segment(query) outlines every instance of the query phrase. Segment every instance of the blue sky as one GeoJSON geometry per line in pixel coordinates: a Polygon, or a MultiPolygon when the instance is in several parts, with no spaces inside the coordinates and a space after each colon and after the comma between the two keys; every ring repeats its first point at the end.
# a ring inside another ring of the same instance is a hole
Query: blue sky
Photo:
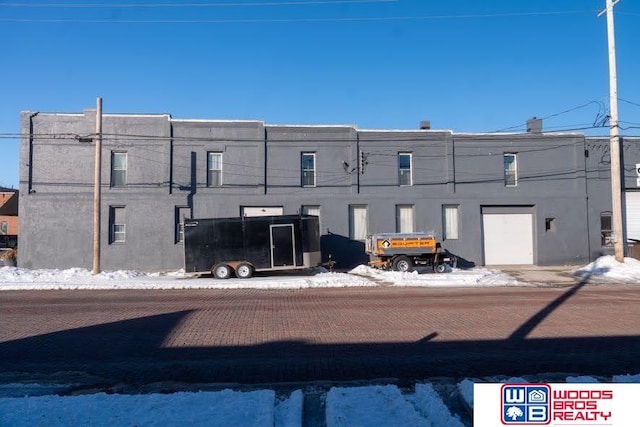
{"type": "MultiPolygon", "coordinates": [[[[176,118],[263,120],[271,124],[351,124],[363,128],[414,129],[421,120],[430,120],[434,129],[450,129],[457,132],[522,131],[528,117],[545,117],[544,127],[550,131],[590,126],[607,111],[609,90],[606,17],[596,17],[606,0],[482,0],[189,0],[190,7],[158,7],[159,3],[181,4],[176,0],[41,0],[21,1],[0,1],[0,35],[3,66],[0,83],[0,186],[18,187],[18,134],[20,111],[78,112],[95,107],[96,97],[102,97],[104,113],[169,113],[176,118]],[[82,7],[59,7],[73,3],[82,7]]],[[[618,89],[622,134],[640,135],[640,86],[639,81],[640,1],[622,0],[615,7],[618,89]]],[[[607,127],[585,132],[606,135],[607,127]]]]}

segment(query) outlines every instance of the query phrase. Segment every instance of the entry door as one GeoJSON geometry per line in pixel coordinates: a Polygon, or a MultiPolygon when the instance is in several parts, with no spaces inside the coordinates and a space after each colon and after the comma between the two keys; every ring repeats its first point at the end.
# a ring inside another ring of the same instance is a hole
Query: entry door
{"type": "Polygon", "coordinates": [[[271,235],[271,249],[272,267],[278,267],[295,266],[295,254],[294,231],[293,224],[286,224],[282,225],[270,225],[271,235]]]}

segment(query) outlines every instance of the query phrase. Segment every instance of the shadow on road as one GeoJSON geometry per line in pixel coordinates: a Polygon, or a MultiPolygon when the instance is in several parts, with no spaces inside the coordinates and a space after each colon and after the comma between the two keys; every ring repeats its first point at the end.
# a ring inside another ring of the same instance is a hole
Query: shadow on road
{"type": "MultiPolygon", "coordinates": [[[[502,374],[517,376],[548,372],[577,373],[587,375],[608,375],[639,371],[640,335],[622,336],[543,338],[527,338],[531,331],[584,287],[588,280],[587,276],[580,283],[568,290],[514,330],[510,336],[501,340],[434,341],[439,332],[433,330],[416,342],[388,342],[356,344],[317,344],[300,341],[286,341],[244,346],[181,347],[169,347],[165,345],[174,330],[192,311],[180,311],[46,334],[0,343],[0,373],[20,372],[31,374],[48,374],[65,371],[78,371],[103,378],[111,382],[144,383],[163,381],[244,383],[249,384],[322,380],[337,381],[389,378],[407,380],[440,376],[477,377],[502,374]]],[[[216,325],[201,325],[205,330],[216,325]]]]}

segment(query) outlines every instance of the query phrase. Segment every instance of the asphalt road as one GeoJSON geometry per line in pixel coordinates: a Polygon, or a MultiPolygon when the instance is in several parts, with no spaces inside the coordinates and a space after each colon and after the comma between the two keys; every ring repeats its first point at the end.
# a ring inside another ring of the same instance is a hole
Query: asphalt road
{"type": "Polygon", "coordinates": [[[532,375],[552,372],[587,375],[640,374],[640,286],[621,285],[577,286],[558,288],[353,288],[289,290],[13,291],[0,291],[0,382],[15,378],[39,378],[53,375],[88,376],[105,383],[145,384],[162,381],[253,384],[319,381],[344,381],[392,378],[406,381],[438,377],[479,377],[495,375],[532,375]]]}

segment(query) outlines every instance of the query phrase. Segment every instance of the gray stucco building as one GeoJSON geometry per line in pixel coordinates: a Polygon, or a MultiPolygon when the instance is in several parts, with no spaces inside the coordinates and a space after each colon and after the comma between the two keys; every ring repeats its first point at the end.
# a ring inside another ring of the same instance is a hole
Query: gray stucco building
{"type": "MultiPolygon", "coordinates": [[[[309,213],[320,216],[323,257],[336,259],[338,267],[347,268],[367,260],[362,239],[368,233],[402,231],[435,231],[445,248],[459,257],[464,265],[534,264],[543,265],[586,263],[609,251],[611,202],[609,144],[608,138],[590,138],[578,133],[545,133],[540,129],[518,134],[488,133],[463,133],[425,128],[413,130],[362,130],[352,126],[298,126],[270,125],[257,121],[179,120],[167,115],[103,114],[101,261],[101,269],[170,270],[183,267],[182,218],[230,217],[244,215],[309,213]]],[[[30,268],[92,267],[95,110],[74,114],[23,112],[21,117],[20,216],[21,225],[19,266],[30,268]]],[[[623,140],[627,235],[640,240],[640,199],[639,184],[640,145],[637,140],[623,140]]]]}

